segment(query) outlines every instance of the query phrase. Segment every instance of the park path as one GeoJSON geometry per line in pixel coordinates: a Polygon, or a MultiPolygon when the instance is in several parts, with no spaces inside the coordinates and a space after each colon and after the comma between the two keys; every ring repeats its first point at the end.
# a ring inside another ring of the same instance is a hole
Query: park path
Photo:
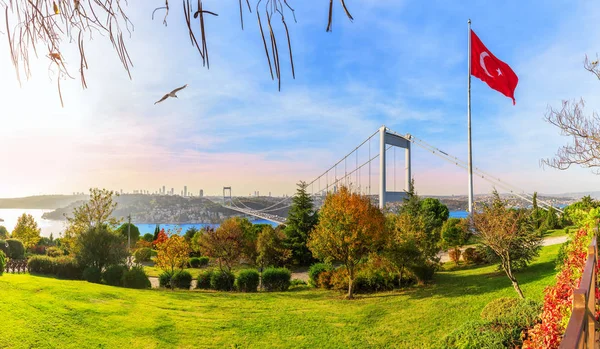
{"type": "MultiPolygon", "coordinates": [[[[544,239],[542,243],[542,246],[547,246],[561,244],[567,241],[568,237],[569,236],[561,236],[557,237],[549,237],[544,239]]],[[[440,258],[440,262],[444,263],[450,261],[450,259],[447,251],[444,251],[439,254],[440,258]]],[[[460,250],[464,252],[464,248],[460,250]]]]}

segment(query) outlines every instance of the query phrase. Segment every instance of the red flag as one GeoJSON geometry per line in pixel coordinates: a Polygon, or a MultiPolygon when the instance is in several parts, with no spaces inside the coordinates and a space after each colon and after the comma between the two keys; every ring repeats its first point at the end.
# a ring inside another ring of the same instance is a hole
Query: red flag
{"type": "Polygon", "coordinates": [[[518,78],[509,65],[495,57],[485,46],[471,29],[471,74],[483,81],[491,88],[505,95],[513,100],[513,106],[515,103],[514,92],[518,83],[518,78]]]}

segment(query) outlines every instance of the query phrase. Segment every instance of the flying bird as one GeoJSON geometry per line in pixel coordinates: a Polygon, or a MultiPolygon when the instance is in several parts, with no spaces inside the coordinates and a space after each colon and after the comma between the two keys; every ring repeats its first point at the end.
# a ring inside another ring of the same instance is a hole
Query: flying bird
{"type": "Polygon", "coordinates": [[[170,92],[164,95],[161,99],[154,103],[155,105],[165,100],[170,97],[178,98],[179,97],[175,94],[179,91],[187,87],[187,84],[184,85],[184,86],[177,88],[170,92]]]}

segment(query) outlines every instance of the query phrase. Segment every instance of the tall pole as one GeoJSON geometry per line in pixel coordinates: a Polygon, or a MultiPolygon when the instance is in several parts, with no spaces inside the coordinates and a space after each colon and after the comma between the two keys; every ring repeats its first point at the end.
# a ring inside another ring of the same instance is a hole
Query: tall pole
{"type": "Polygon", "coordinates": [[[129,213],[128,218],[128,251],[130,251],[130,240],[131,240],[130,236],[131,220],[131,216],[129,213]]]}
{"type": "Polygon", "coordinates": [[[468,210],[470,215],[474,214],[473,213],[473,183],[472,160],[472,151],[471,128],[471,63],[471,21],[469,18],[468,23],[468,173],[469,171],[468,180],[468,210]]]}
{"type": "Polygon", "coordinates": [[[386,146],[385,139],[386,127],[382,126],[380,129],[380,172],[379,195],[379,206],[382,211],[385,207],[386,181],[386,146]]]}

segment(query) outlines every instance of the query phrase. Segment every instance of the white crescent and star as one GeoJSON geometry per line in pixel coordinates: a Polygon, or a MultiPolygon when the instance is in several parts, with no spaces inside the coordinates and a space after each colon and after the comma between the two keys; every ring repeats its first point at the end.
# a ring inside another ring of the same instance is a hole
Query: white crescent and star
{"type": "MultiPolygon", "coordinates": [[[[480,64],[486,74],[490,77],[494,78],[495,77],[491,75],[487,69],[484,59],[485,57],[489,57],[489,53],[485,51],[480,54],[480,64]]],[[[496,71],[498,75],[496,76],[501,76],[502,74],[502,73],[499,67],[496,71]]]]}

